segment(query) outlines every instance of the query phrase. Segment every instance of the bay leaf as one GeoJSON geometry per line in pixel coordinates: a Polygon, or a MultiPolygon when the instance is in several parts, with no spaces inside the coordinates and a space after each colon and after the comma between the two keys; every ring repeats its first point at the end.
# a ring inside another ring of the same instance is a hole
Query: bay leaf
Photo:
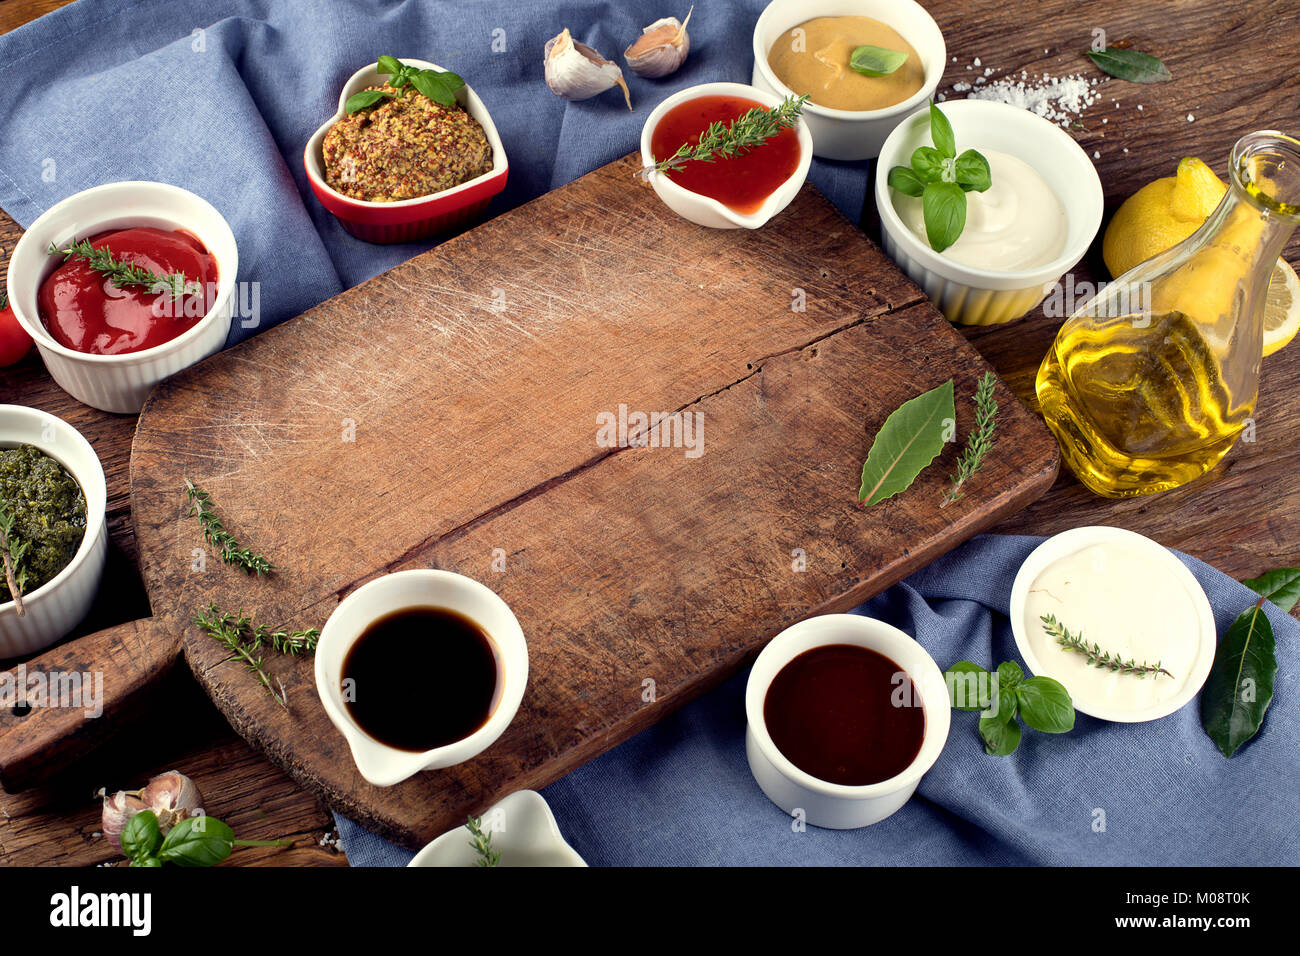
{"type": "Polygon", "coordinates": [[[1130,82],[1141,83],[1161,82],[1171,80],[1172,76],[1160,59],[1152,55],[1129,49],[1111,47],[1100,51],[1090,50],[1085,53],[1099,69],[1110,75],[1130,82]]]}
{"type": "Polygon", "coordinates": [[[1263,610],[1261,601],[1238,616],[1218,645],[1211,670],[1201,695],[1201,718],[1204,729],[1225,756],[1230,757],[1258,732],[1272,698],[1277,667],[1273,629],[1263,610]]]}
{"type": "Polygon", "coordinates": [[[944,436],[949,423],[955,422],[954,381],[950,379],[943,384],[905,402],[887,418],[874,440],[863,466],[858,500],[873,505],[907,489],[925,467],[932,463],[946,445],[944,436]]]}
{"type": "Polygon", "coordinates": [[[1270,571],[1257,578],[1244,580],[1242,583],[1278,606],[1284,611],[1289,613],[1300,599],[1300,569],[1292,568],[1283,568],[1270,571]]]}

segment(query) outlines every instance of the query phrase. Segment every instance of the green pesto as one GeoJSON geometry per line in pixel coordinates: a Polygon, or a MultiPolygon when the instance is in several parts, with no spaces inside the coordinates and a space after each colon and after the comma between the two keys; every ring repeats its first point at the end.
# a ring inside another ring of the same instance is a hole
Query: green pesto
{"type": "MultiPolygon", "coordinates": [[[[76,552],[85,533],[87,508],[84,495],[79,485],[57,461],[31,445],[21,445],[15,448],[0,449],[0,506],[15,519],[9,544],[11,551],[27,544],[16,572],[20,574],[22,594],[28,594],[45,584],[66,567],[76,552]]],[[[12,595],[3,574],[0,574],[0,602],[12,601],[12,595]]]]}

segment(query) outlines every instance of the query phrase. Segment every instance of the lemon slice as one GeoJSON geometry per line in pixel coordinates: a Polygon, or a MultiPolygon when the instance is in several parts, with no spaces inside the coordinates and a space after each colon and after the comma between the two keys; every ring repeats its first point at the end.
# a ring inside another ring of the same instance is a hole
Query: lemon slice
{"type": "Polygon", "coordinates": [[[1264,356],[1272,355],[1290,342],[1300,330],[1300,281],[1295,270],[1286,262],[1279,259],[1271,276],[1265,302],[1264,315],[1264,356]]]}

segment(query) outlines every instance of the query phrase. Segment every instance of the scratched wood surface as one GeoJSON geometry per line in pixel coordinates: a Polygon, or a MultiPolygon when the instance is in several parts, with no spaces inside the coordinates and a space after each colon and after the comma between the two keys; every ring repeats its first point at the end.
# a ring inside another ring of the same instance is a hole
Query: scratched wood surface
{"type": "MultiPolygon", "coordinates": [[[[1108,213],[1144,182],[1171,172],[1179,155],[1201,155],[1223,176],[1228,148],[1238,135],[1256,128],[1295,129],[1300,123],[1288,65],[1293,56],[1285,26],[1300,14],[1297,0],[1252,0],[1228,5],[1201,0],[1142,5],[1119,0],[1020,2],[997,0],[923,0],[942,28],[952,55],[939,91],[956,97],[951,87],[990,67],[995,75],[1082,72],[1102,79],[1078,54],[1099,27],[1111,38],[1159,54],[1175,73],[1171,83],[1143,87],[1105,80],[1100,101],[1084,112],[1072,134],[1095,159],[1105,190],[1108,213]],[[1240,69],[1210,70],[1203,65],[1239,55],[1240,69]],[[980,56],[980,70],[966,69],[980,56]]],[[[151,722],[131,724],[92,758],[66,767],[51,785],[17,794],[0,792],[0,863],[95,864],[116,854],[94,835],[99,812],[89,794],[98,786],[137,786],[150,774],[175,766],[195,774],[206,792],[240,806],[223,806],[242,835],[259,838],[298,834],[293,863],[331,863],[343,857],[315,846],[330,822],[317,800],[232,733],[183,667],[174,676],[184,689],[170,705],[168,726],[204,728],[202,732],[166,734],[151,722]]],[[[1120,524],[1197,555],[1239,578],[1297,560],[1296,541],[1300,534],[1300,412],[1291,397],[1300,392],[1300,348],[1293,346],[1265,361],[1261,388],[1259,441],[1236,447],[1221,467],[1197,483],[1157,498],[1118,503],[1094,498],[1064,473],[1049,494],[994,530],[1010,533],[1044,534],[1087,523],[1120,524]]],[[[34,355],[12,369],[0,369],[0,401],[17,401],[47,409],[71,421],[92,441],[108,473],[111,587],[106,583],[87,631],[138,618],[149,608],[137,573],[126,475],[135,418],[106,415],[77,404],[54,385],[34,355]]],[[[1023,400],[1032,401],[1033,375],[1060,322],[1037,311],[1015,326],[962,331],[1023,400]]],[[[61,4],[62,0],[6,0],[0,4],[0,31],[9,30],[61,4]]],[[[21,230],[0,213],[0,272],[21,230]]],[[[1076,279],[1106,278],[1098,243],[1076,271],[1076,279]]],[[[240,851],[229,864],[262,860],[256,851],[240,851]]],[[[1300,236],[1287,247],[1286,258],[1300,263],[1300,236]]],[[[868,206],[862,225],[873,234],[874,211],[868,206]]]]}

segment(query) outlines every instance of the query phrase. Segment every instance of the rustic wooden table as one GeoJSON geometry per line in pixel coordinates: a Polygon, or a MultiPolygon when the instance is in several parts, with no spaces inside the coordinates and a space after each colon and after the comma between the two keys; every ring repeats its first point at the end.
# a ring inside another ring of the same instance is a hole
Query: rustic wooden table
{"type": "MultiPolygon", "coordinates": [[[[1197,154],[1224,175],[1228,150],[1239,135],[1257,128],[1297,129],[1300,117],[1287,81],[1284,39],[1274,26],[1300,15],[1300,0],[1258,0],[1228,5],[1199,0],[1144,6],[1113,0],[1083,4],[1063,0],[1010,4],[1002,0],[932,0],[927,5],[943,30],[952,55],[940,91],[953,97],[953,86],[993,69],[991,80],[1014,72],[1098,75],[1080,54],[1100,27],[1112,43],[1125,41],[1162,57],[1176,77],[1171,83],[1144,86],[1108,81],[1073,133],[1096,160],[1110,210],[1146,181],[1171,173],[1179,157],[1197,154]],[[1226,49],[1242,54],[1232,69],[1214,68],[1226,49]]],[[[290,838],[289,850],[242,849],[233,859],[240,864],[332,865],[345,859],[323,839],[334,827],[326,809],[232,732],[183,667],[179,669],[149,713],[124,729],[91,759],[67,768],[49,786],[16,794],[0,793],[0,863],[93,865],[118,856],[98,835],[99,811],[94,790],[138,786],[152,774],[174,767],[194,777],[207,797],[207,809],[248,839],[290,838]]],[[[1007,533],[1048,534],[1088,523],[1118,524],[1185,550],[1240,578],[1296,562],[1300,528],[1300,411],[1300,350],[1297,344],[1264,362],[1255,443],[1240,443],[1218,469],[1196,483],[1155,498],[1116,502],[1095,498],[1064,473],[1049,494],[996,530],[1007,533]]],[[[105,587],[81,634],[148,615],[148,605],[135,566],[136,551],[128,502],[128,464],[135,417],[104,414],[76,403],[52,382],[34,352],[19,364],[0,371],[0,401],[36,406],[66,419],[86,434],[103,462],[108,482],[111,550],[105,587]]],[[[965,333],[1019,395],[1032,402],[1034,374],[1060,323],[1039,311],[1013,326],[971,330],[965,333]]],[[[66,0],[6,0],[0,7],[0,33],[60,7],[66,0]]],[[[0,213],[0,276],[21,229],[0,213]]],[[[1098,244],[1076,272],[1077,280],[1105,277],[1098,244]]],[[[1292,263],[1300,259],[1299,235],[1285,252],[1292,263]]]]}

